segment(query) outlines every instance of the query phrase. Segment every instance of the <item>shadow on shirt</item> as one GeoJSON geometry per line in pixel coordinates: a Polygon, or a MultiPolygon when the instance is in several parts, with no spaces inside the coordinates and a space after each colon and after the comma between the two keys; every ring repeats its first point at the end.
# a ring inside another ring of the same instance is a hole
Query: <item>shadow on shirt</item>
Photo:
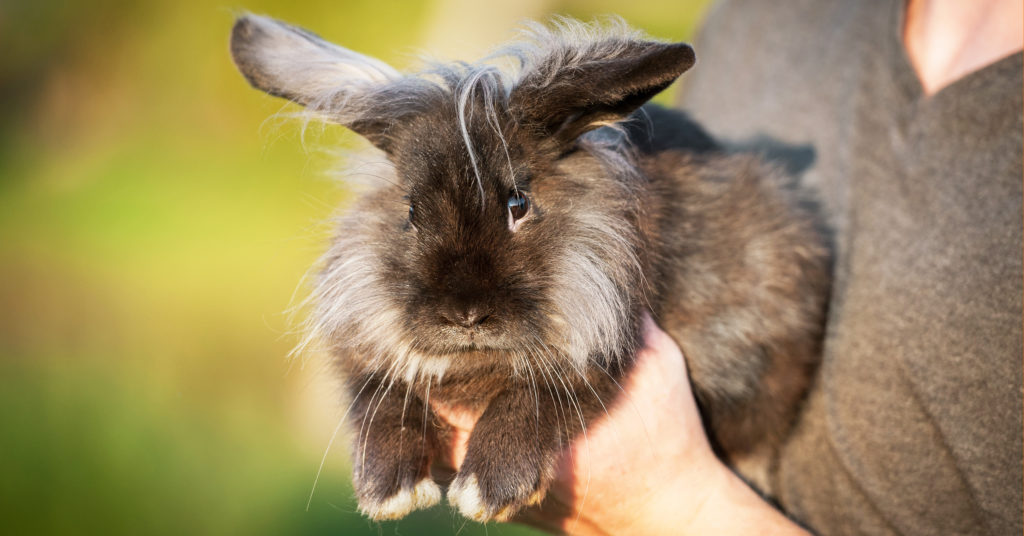
{"type": "Polygon", "coordinates": [[[749,154],[755,154],[785,170],[790,176],[798,179],[804,172],[812,166],[816,158],[816,152],[813,146],[789,144],[763,135],[737,142],[715,140],[696,122],[681,110],[665,108],[657,105],[645,105],[634,116],[634,120],[624,124],[627,136],[642,153],[653,153],[665,150],[682,150],[696,153],[721,152],[749,154]]]}

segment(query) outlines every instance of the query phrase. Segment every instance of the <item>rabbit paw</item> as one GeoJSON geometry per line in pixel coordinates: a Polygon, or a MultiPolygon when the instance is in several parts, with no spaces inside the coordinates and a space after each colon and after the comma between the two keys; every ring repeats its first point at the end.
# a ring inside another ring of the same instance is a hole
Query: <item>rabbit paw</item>
{"type": "Polygon", "coordinates": [[[479,522],[496,521],[508,521],[521,509],[528,506],[539,504],[545,495],[545,486],[540,485],[539,473],[532,481],[537,484],[531,486],[523,485],[521,480],[514,478],[508,473],[494,477],[478,477],[477,473],[460,473],[448,488],[447,499],[463,516],[479,522]]]}
{"type": "Polygon", "coordinates": [[[399,488],[394,494],[382,498],[372,493],[360,493],[358,501],[360,512],[376,521],[399,519],[415,510],[429,508],[439,503],[442,494],[439,486],[427,476],[410,487],[399,488]]]}
{"type": "Polygon", "coordinates": [[[400,519],[414,510],[433,507],[440,501],[442,494],[441,488],[431,479],[429,472],[429,459],[425,445],[412,440],[408,436],[417,431],[406,429],[389,430],[386,434],[383,426],[374,431],[374,435],[361,442],[363,446],[356,452],[367,452],[364,456],[356,456],[353,471],[353,481],[360,512],[376,521],[400,519]]]}

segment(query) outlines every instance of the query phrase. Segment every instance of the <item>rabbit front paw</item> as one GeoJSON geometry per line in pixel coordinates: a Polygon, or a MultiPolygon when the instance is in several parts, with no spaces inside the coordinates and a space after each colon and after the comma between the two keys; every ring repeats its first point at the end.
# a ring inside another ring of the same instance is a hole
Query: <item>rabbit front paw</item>
{"type": "Polygon", "coordinates": [[[501,465],[466,464],[449,487],[447,495],[449,503],[464,516],[479,522],[496,521],[508,521],[523,508],[538,504],[543,500],[550,478],[536,466],[513,468],[501,465]]]}
{"type": "Polygon", "coordinates": [[[416,510],[428,508],[439,503],[442,493],[440,488],[430,477],[425,477],[411,486],[398,487],[391,495],[385,496],[381,493],[367,490],[362,492],[357,492],[359,509],[361,513],[377,521],[399,519],[416,510]]]}
{"type": "MultiPolygon", "coordinates": [[[[365,450],[376,454],[355,457],[353,481],[360,512],[375,520],[392,520],[401,518],[415,510],[434,506],[440,501],[442,494],[440,487],[430,478],[428,467],[428,459],[421,447],[413,442],[400,440],[392,443],[381,441],[371,441],[364,445],[365,450]]],[[[387,436],[393,439],[407,434],[408,430],[396,430],[387,436]]]]}
{"type": "Polygon", "coordinates": [[[371,428],[359,443],[353,461],[353,481],[360,512],[375,520],[391,520],[401,518],[415,510],[434,506],[441,500],[442,490],[430,477],[427,445],[422,440],[422,432],[414,428],[394,426],[390,427],[383,424],[378,427],[371,428]]]}

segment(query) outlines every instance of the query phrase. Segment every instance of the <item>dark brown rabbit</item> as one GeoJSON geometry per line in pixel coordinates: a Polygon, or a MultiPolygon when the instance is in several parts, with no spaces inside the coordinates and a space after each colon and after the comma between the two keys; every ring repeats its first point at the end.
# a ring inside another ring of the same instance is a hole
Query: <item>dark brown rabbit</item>
{"type": "Polygon", "coordinates": [[[389,172],[342,217],[313,289],[310,337],[323,343],[338,363],[352,399],[354,483],[361,511],[375,519],[395,518],[439,502],[442,490],[429,471],[447,429],[431,411],[431,400],[482,409],[461,468],[448,487],[447,498],[464,516],[479,520],[504,520],[545,496],[560,450],[617,399],[617,380],[627,373],[639,343],[639,323],[646,310],[683,348],[708,430],[723,457],[756,485],[769,492],[772,455],[785,438],[817,363],[828,284],[828,255],[821,236],[785,175],[756,158],[726,154],[680,113],[641,106],[691,66],[695,58],[689,45],[652,42],[616,23],[604,29],[561,19],[551,28],[530,26],[524,38],[481,63],[440,65],[406,76],[381,62],[333,45],[306,31],[265,17],[243,16],[234,25],[230,49],[241,72],[254,87],[291,100],[362,135],[386,156],[389,172]],[[512,58],[514,66],[501,70],[494,63],[512,58]]]}

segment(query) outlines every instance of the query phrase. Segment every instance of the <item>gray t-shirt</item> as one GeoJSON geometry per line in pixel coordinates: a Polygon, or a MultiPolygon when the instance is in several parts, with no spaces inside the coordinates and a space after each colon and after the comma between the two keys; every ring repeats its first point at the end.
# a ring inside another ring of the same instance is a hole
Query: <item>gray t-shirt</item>
{"type": "Polygon", "coordinates": [[[713,9],[696,44],[698,64],[685,78],[680,104],[718,138],[792,157],[804,183],[817,189],[834,236],[837,257],[823,367],[792,438],[781,455],[777,480],[781,507],[820,534],[1022,534],[1022,360],[1022,57],[1019,52],[973,73],[929,97],[925,96],[901,44],[903,1],[783,0],[768,2],[723,1],[713,9]]]}

